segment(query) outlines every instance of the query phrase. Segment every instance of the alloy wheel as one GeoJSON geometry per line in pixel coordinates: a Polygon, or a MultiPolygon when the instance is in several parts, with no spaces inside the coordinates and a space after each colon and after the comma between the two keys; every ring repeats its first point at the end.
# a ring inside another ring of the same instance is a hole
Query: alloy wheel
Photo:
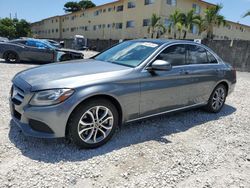
{"type": "Polygon", "coordinates": [[[89,109],[83,114],[78,123],[78,134],[81,139],[86,143],[91,144],[99,143],[107,137],[111,131],[113,127],[114,119],[114,117],[110,109],[104,106],[95,106],[89,109]]]}
{"type": "Polygon", "coordinates": [[[225,99],[225,92],[224,88],[220,87],[216,89],[213,96],[212,101],[212,107],[214,110],[218,110],[219,109],[223,106],[225,99]]]}
{"type": "Polygon", "coordinates": [[[11,54],[8,54],[8,58],[7,59],[8,61],[14,63],[12,62],[17,62],[17,58],[18,59],[16,54],[13,53],[9,53],[11,54]]]}

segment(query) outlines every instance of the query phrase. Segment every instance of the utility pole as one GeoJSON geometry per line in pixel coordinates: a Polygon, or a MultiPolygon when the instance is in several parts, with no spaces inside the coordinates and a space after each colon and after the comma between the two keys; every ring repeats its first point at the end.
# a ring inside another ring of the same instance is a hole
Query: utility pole
{"type": "Polygon", "coordinates": [[[10,14],[10,19],[12,19],[11,12],[10,14]]]}

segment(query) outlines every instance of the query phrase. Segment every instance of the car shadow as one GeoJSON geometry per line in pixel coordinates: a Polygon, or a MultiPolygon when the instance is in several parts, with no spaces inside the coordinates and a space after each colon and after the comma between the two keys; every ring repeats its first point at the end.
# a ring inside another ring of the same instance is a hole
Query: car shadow
{"type": "Polygon", "coordinates": [[[33,160],[42,161],[46,163],[57,163],[61,161],[81,161],[90,159],[94,157],[106,154],[116,150],[122,149],[129,146],[151,141],[155,141],[164,144],[171,144],[167,137],[173,134],[186,131],[195,126],[200,126],[204,123],[217,120],[230,115],[236,111],[236,108],[228,105],[225,105],[221,112],[216,114],[205,112],[199,109],[183,112],[159,116],[144,120],[139,121],[122,126],[112,139],[106,144],[98,148],[89,150],[79,149],[75,146],[64,139],[41,139],[24,136],[19,128],[15,125],[13,121],[10,121],[9,140],[21,151],[23,155],[33,160]]]}

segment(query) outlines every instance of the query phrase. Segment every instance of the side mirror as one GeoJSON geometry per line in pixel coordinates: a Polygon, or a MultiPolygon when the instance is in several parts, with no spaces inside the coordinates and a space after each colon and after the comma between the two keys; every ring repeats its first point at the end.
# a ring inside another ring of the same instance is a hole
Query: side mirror
{"type": "Polygon", "coordinates": [[[151,64],[152,65],[146,68],[146,69],[150,71],[168,71],[172,69],[172,67],[170,63],[166,61],[162,60],[156,60],[151,64]]]}

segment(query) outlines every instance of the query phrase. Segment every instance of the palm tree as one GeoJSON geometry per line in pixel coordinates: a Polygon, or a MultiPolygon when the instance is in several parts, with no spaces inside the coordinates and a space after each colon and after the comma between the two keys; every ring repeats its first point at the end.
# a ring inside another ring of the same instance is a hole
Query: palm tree
{"type": "Polygon", "coordinates": [[[184,32],[183,37],[184,40],[186,37],[187,32],[191,31],[192,27],[195,25],[200,25],[201,21],[201,16],[194,13],[194,9],[191,10],[185,14],[183,16],[183,24],[185,28],[183,31],[184,32]]]}
{"type": "Polygon", "coordinates": [[[161,22],[161,17],[157,16],[156,14],[152,14],[151,20],[150,22],[150,26],[148,28],[148,32],[150,33],[150,37],[153,38],[154,38],[154,37],[156,33],[156,38],[160,37],[159,36],[159,33],[161,33],[161,34],[166,32],[166,28],[165,27],[161,22]]]}
{"type": "Polygon", "coordinates": [[[179,10],[175,10],[175,12],[169,16],[170,25],[169,26],[169,30],[170,34],[173,28],[173,31],[175,40],[177,36],[177,30],[179,33],[179,39],[180,37],[183,26],[184,15],[182,12],[181,14],[179,10]]]}
{"type": "Polygon", "coordinates": [[[220,4],[215,5],[217,6],[211,7],[205,10],[204,25],[205,30],[207,33],[207,38],[209,39],[213,39],[213,35],[214,29],[215,26],[219,27],[220,26],[223,24],[224,26],[226,25],[226,21],[224,16],[220,15],[220,10],[224,7],[220,4]]]}
{"type": "Polygon", "coordinates": [[[250,11],[248,11],[243,17],[243,18],[249,16],[250,16],[250,11]]]}

